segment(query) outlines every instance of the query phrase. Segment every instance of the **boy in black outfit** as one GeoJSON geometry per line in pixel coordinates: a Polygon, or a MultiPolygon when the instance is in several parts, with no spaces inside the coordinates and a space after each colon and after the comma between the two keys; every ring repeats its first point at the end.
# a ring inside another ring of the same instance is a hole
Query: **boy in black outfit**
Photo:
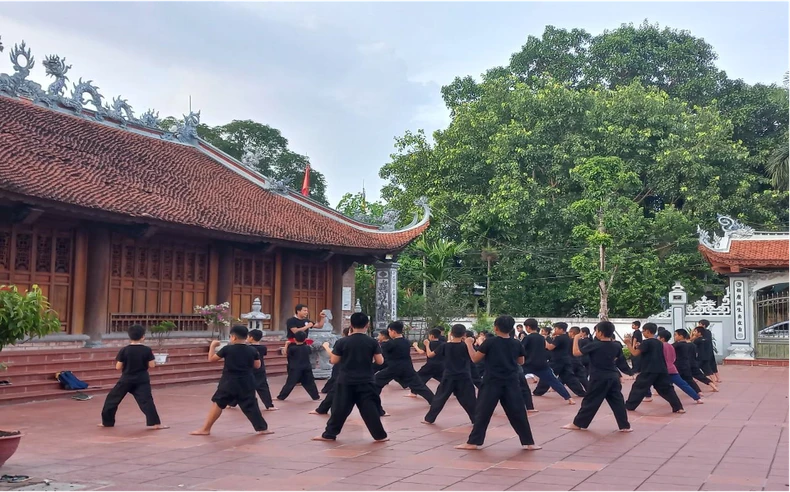
{"type": "Polygon", "coordinates": [[[537,376],[541,383],[550,387],[556,391],[569,405],[576,404],[564,386],[556,377],[550,368],[547,361],[548,357],[548,351],[546,347],[546,340],[538,331],[538,324],[537,320],[530,318],[524,322],[527,334],[522,341],[525,352],[525,363],[523,366],[525,372],[537,376]]]}
{"type": "MultiPolygon", "coordinates": [[[[256,386],[256,391],[261,400],[264,404],[266,411],[274,411],[278,410],[273,403],[271,394],[267,378],[264,359],[268,350],[265,344],[262,343],[263,333],[261,330],[254,329],[249,331],[247,341],[250,345],[258,351],[261,363],[261,367],[255,370],[254,374],[256,386]]],[[[231,407],[236,407],[236,402],[227,406],[231,407]]]]}
{"type": "Polygon", "coordinates": [[[433,400],[434,395],[420,379],[414,368],[410,353],[411,345],[402,335],[404,324],[400,321],[393,321],[388,326],[390,341],[383,343],[381,347],[388,365],[374,376],[379,395],[383,387],[393,380],[398,378],[406,384],[412,392],[422,397],[430,404],[433,400]]]}
{"type": "MultiPolygon", "coordinates": [[[[551,359],[550,366],[557,378],[575,394],[578,396],[584,396],[585,392],[584,387],[574,373],[572,366],[572,342],[567,333],[568,324],[563,322],[554,323],[554,335],[551,341],[546,340],[546,348],[551,351],[551,359]]],[[[547,392],[549,388],[548,382],[540,381],[533,394],[537,396],[541,396],[547,392]]]]}
{"type": "Polygon", "coordinates": [[[534,441],[520,391],[518,376],[518,366],[524,364],[524,350],[522,344],[510,336],[516,321],[511,316],[499,316],[494,322],[495,336],[485,341],[471,359],[474,363],[485,359],[484,382],[480,390],[476,406],[474,425],[467,442],[455,448],[475,451],[483,445],[487,428],[497,404],[501,404],[510,423],[518,435],[523,448],[529,450],[542,449],[534,441]]]}
{"type": "Polygon", "coordinates": [[[132,394],[140,409],[146,415],[146,426],[153,430],[166,429],[167,426],[162,425],[153,400],[148,369],[155,367],[155,357],[150,347],[143,345],[145,338],[145,329],[142,325],[136,324],[129,327],[128,333],[130,340],[130,344],[120,350],[116,357],[116,370],[122,371],[121,377],[107,396],[101,414],[102,422],[99,427],[115,427],[115,416],[120,403],[128,393],[132,394]]]}
{"type": "Polygon", "coordinates": [[[677,329],[674,334],[675,343],[673,345],[676,351],[676,360],[675,364],[681,377],[697,392],[701,393],[698,385],[696,384],[695,379],[709,386],[713,392],[717,392],[718,389],[714,382],[704,375],[697,361],[697,350],[695,345],[689,341],[689,333],[684,329],[677,329]]]}
{"type": "Polygon", "coordinates": [[[293,341],[287,341],[285,346],[282,350],[287,354],[288,374],[286,382],[276,399],[283,402],[291,393],[297,383],[301,383],[303,388],[314,401],[321,400],[314,379],[310,357],[312,350],[310,346],[305,343],[307,336],[304,332],[296,332],[293,341]]]}
{"type": "Polygon", "coordinates": [[[602,321],[595,326],[595,341],[579,346],[583,335],[579,333],[574,336],[573,354],[578,357],[585,354],[590,356],[590,383],[587,393],[582,400],[580,408],[572,423],[561,428],[572,430],[578,430],[587,429],[605,399],[609,405],[621,432],[631,432],[624,400],[618,367],[627,366],[622,351],[622,347],[619,342],[614,341],[615,326],[610,322],[602,321]]]}
{"type": "MultiPolygon", "coordinates": [[[[482,384],[482,377],[481,373],[477,364],[472,363],[470,366],[470,371],[473,383],[478,390],[482,384]]],[[[476,352],[478,346],[476,342],[476,338],[474,332],[470,330],[466,330],[466,338],[473,340],[473,348],[476,352]]]]}
{"type": "Polygon", "coordinates": [[[661,341],[655,338],[657,330],[657,325],[653,323],[646,323],[642,328],[643,342],[637,347],[632,337],[627,336],[624,340],[632,355],[641,356],[641,371],[635,380],[626,403],[627,410],[632,411],[636,409],[645,397],[650,393],[650,386],[656,389],[660,396],[670,403],[673,413],[686,413],[670,381],[661,341]]]}
{"type": "MultiPolygon", "coordinates": [[[[643,338],[641,330],[641,321],[637,320],[633,321],[631,326],[632,330],[632,338],[634,339],[637,346],[642,342],[643,338]]],[[[641,372],[641,356],[635,356],[632,354],[631,356],[632,372],[636,374],[641,372]]]]}
{"type": "MultiPolygon", "coordinates": [[[[335,394],[335,385],[339,376],[340,366],[339,364],[333,364],[330,378],[335,380],[335,381],[327,393],[327,395],[317,408],[308,413],[318,415],[327,415],[331,409],[335,394]]],[[[329,355],[331,361],[332,350],[328,342],[326,342],[321,346],[329,355]]],[[[342,333],[343,337],[348,337],[350,328],[349,327],[343,329],[342,333]]]]}
{"type": "Polygon", "coordinates": [[[429,339],[424,341],[425,350],[421,349],[415,341],[413,345],[416,350],[421,353],[427,353],[428,348],[436,354],[434,357],[429,357],[425,364],[416,372],[423,383],[427,383],[431,378],[441,382],[444,370],[444,357],[438,349],[445,341],[441,340],[444,338],[440,328],[435,328],[429,331],[429,339]]]}
{"type": "Polygon", "coordinates": [[[422,423],[433,424],[450,396],[454,395],[469,417],[470,421],[474,424],[474,414],[476,401],[475,390],[471,374],[471,359],[475,352],[472,339],[466,337],[466,327],[461,324],[456,324],[451,329],[451,340],[445,343],[440,344],[435,351],[426,343],[426,349],[429,360],[441,355],[445,362],[442,378],[430,408],[422,423]]]}
{"type": "Polygon", "coordinates": [[[364,313],[353,313],[350,320],[351,328],[348,336],[337,341],[332,351],[330,362],[340,366],[330,416],[323,434],[312,439],[319,441],[334,441],[340,433],[345,422],[355,406],[356,406],[367,428],[376,442],[388,441],[387,434],[381,423],[379,412],[380,406],[379,390],[373,382],[373,363],[382,364],[383,360],[379,343],[367,334],[369,319],[364,313]]]}
{"type": "Polygon", "coordinates": [[[224,369],[216,391],[212,398],[212,407],[202,428],[189,434],[196,435],[209,435],[213,425],[221,415],[223,410],[232,402],[236,402],[253,427],[258,435],[272,434],[262,415],[255,395],[256,385],[254,371],[260,369],[262,364],[258,350],[246,344],[248,333],[247,327],[240,325],[234,325],[230,331],[230,343],[215,353],[216,348],[221,342],[217,340],[212,341],[209,348],[208,357],[209,362],[224,361],[224,369]]]}
{"type": "MultiPolygon", "coordinates": [[[[572,350],[571,365],[572,371],[583,387],[586,392],[588,389],[588,375],[586,367],[585,367],[582,355],[577,356],[572,350]]],[[[573,346],[573,341],[581,332],[581,328],[577,326],[569,328],[569,336],[573,346]]],[[[580,343],[585,339],[581,336],[580,343]]],[[[585,343],[581,344],[585,346],[585,343]]]]}

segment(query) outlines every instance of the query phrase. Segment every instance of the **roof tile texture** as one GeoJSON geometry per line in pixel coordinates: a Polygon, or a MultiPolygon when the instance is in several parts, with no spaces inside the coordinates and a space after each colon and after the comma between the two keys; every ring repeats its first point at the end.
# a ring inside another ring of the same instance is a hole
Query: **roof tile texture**
{"type": "Polygon", "coordinates": [[[744,239],[746,240],[732,239],[730,246],[730,251],[726,253],[714,251],[700,244],[699,249],[709,262],[724,265],[731,265],[746,268],[773,267],[787,267],[790,262],[790,241],[786,239],[764,240],[744,239]]]}
{"type": "Polygon", "coordinates": [[[0,97],[0,189],[28,196],[135,217],[266,239],[276,239],[310,244],[383,251],[400,249],[422,232],[428,225],[404,232],[382,233],[361,231],[266,189],[224,166],[195,147],[174,143],[116,128],[87,119],[40,107],[26,101],[0,97]]]}

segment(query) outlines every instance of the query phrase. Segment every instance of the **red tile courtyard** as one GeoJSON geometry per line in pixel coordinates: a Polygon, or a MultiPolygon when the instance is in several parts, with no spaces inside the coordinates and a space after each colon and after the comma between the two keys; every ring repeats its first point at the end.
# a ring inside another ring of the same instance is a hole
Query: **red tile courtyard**
{"type": "MultiPolygon", "coordinates": [[[[578,406],[568,407],[554,392],[534,400],[539,413],[529,418],[541,451],[523,451],[500,409],[492,421],[483,450],[470,452],[452,448],[466,439],[470,428],[460,407],[452,398],[433,427],[420,423],[428,407],[422,399],[409,398],[393,382],[382,394],[386,409],[393,415],[384,420],[391,441],[374,444],[355,411],[335,444],[309,440],[322,432],[326,417],[307,414],[316,406],[298,386],[287,402],[279,402],[280,411],[264,413],[275,435],[257,436],[239,410],[226,410],[209,437],[187,435],[203,423],[215,385],[208,384],[155,389],[154,396],[162,419],[171,429],[149,432],[131,396],[124,401],[118,415],[118,426],[109,430],[97,427],[104,394],[84,402],[67,399],[0,407],[0,425],[4,430],[21,429],[25,434],[17,453],[0,469],[0,473],[81,485],[83,490],[587,490],[788,490],[788,368],[723,366],[720,393],[706,393],[705,405],[696,405],[681,393],[687,414],[672,415],[668,405],[658,397],[630,414],[633,433],[619,433],[608,407],[604,407],[588,431],[567,431],[559,428],[571,420],[578,406]]],[[[273,392],[278,391],[285,379],[278,376],[270,379],[273,392]]]]}

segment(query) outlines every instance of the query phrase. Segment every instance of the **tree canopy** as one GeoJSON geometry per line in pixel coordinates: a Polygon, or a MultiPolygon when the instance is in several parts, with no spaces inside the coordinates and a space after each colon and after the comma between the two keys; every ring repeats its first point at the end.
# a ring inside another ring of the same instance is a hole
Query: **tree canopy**
{"type": "Polygon", "coordinates": [[[495,247],[498,256],[491,277],[494,310],[520,315],[564,315],[598,310],[601,281],[607,283],[609,315],[645,316],[661,308],[661,298],[678,279],[695,295],[722,286],[697,251],[696,225],[714,228],[717,213],[727,214],[763,229],[787,228],[787,158],[788,88],[733,80],[716,67],[714,47],[687,32],[645,24],[628,25],[593,36],[581,29],[564,30],[548,26],[540,39],[531,35],[506,67],[494,67],[477,80],[469,76],[457,78],[441,90],[453,120],[429,139],[424,132],[407,132],[396,140],[395,153],[379,173],[387,182],[381,194],[391,207],[406,213],[417,196],[428,196],[434,214],[430,237],[470,245],[468,267],[474,279],[480,279],[482,250],[495,247]],[[607,249],[607,267],[600,268],[600,246],[607,249]]]}

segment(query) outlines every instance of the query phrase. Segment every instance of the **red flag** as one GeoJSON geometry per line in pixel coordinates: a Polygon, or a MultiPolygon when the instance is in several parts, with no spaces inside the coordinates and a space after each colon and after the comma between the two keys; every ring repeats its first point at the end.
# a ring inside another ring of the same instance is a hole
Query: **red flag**
{"type": "Polygon", "coordinates": [[[310,168],[309,164],[308,164],[305,169],[305,174],[303,182],[303,184],[301,192],[303,196],[309,196],[309,186],[310,168]]]}

